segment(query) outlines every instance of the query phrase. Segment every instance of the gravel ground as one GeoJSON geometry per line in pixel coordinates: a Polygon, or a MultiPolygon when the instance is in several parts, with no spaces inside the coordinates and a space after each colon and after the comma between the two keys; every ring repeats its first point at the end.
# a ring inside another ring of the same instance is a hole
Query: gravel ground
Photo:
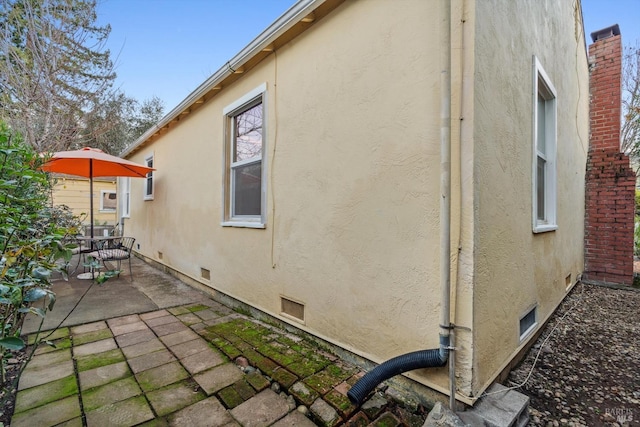
{"type": "Polygon", "coordinates": [[[577,284],[547,324],[544,331],[518,367],[510,373],[506,386],[514,386],[526,382],[518,391],[530,396],[530,426],[640,426],[640,293],[637,289],[621,290],[584,284],[577,284]]]}

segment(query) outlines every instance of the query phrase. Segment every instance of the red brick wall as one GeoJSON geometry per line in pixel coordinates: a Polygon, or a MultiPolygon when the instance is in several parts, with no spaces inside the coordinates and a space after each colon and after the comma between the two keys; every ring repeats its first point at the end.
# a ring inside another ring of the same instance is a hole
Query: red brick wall
{"type": "Polygon", "coordinates": [[[626,284],[633,284],[633,251],[635,174],[629,166],[629,158],[620,152],[621,82],[622,51],[621,36],[616,35],[596,42],[589,47],[589,55],[592,66],[590,77],[590,117],[591,135],[586,174],[585,263],[584,278],[587,280],[626,284]]]}

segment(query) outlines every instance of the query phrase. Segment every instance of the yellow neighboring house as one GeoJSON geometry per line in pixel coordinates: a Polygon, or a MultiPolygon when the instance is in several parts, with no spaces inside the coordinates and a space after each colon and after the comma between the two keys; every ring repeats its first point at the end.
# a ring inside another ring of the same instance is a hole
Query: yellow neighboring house
{"type": "Polygon", "coordinates": [[[472,405],[533,338],[579,278],[584,268],[584,191],[589,129],[588,61],[579,0],[401,0],[300,0],[124,152],[122,157],[157,168],[146,180],[131,180],[120,187],[129,234],[136,237],[137,254],[202,287],[220,299],[245,304],[349,352],[366,366],[421,349],[448,352],[451,343],[455,347],[442,366],[403,374],[440,395],[454,394],[457,400],[472,405]]]}
{"type": "MultiPolygon", "coordinates": [[[[53,205],[66,205],[72,210],[73,214],[81,218],[84,225],[90,225],[90,186],[89,179],[75,176],[60,174],[53,174],[56,181],[52,193],[53,205]]],[[[116,224],[117,220],[117,199],[116,178],[94,178],[93,183],[94,225],[107,225],[112,226],[116,224]]]]}

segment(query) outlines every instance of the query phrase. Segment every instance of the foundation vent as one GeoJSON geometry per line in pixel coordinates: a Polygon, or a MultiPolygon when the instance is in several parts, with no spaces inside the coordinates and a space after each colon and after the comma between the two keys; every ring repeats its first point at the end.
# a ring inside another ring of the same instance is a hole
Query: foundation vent
{"type": "Polygon", "coordinates": [[[299,303],[289,299],[281,297],[281,313],[294,318],[303,322],[304,322],[304,308],[305,308],[304,304],[299,303]]]}
{"type": "Polygon", "coordinates": [[[161,260],[163,259],[163,253],[159,251],[158,252],[158,259],[161,260]]]}
{"type": "Polygon", "coordinates": [[[537,307],[538,306],[534,307],[521,318],[519,327],[520,331],[520,341],[522,342],[535,328],[537,324],[537,307]]]}
{"type": "Polygon", "coordinates": [[[210,280],[210,270],[203,268],[201,268],[201,277],[206,280],[210,280]]]}

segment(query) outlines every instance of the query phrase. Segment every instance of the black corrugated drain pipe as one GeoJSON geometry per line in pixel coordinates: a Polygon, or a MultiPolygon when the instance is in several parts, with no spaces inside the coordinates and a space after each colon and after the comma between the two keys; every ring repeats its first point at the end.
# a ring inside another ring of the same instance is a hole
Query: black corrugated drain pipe
{"type": "Polygon", "coordinates": [[[449,336],[440,335],[440,348],[417,351],[398,356],[380,364],[364,376],[348,391],[347,396],[352,403],[360,406],[372,390],[380,383],[392,377],[408,371],[425,368],[440,367],[446,365],[449,354],[449,336]]]}

